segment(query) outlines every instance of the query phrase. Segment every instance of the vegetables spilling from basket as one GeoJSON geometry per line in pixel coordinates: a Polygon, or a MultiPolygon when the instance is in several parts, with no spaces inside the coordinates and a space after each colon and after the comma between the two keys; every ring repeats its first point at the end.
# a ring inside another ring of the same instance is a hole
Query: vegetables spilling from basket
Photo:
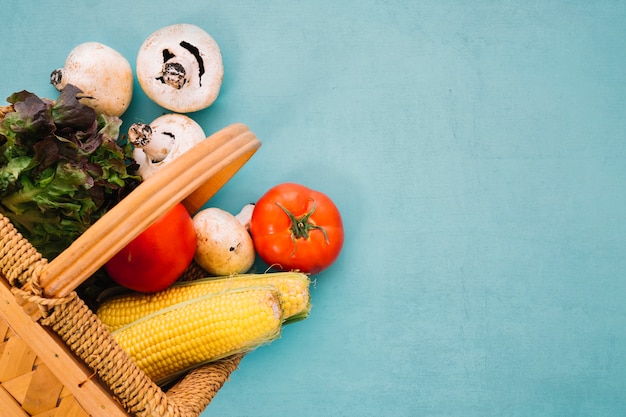
{"type": "MultiPolygon", "coordinates": [[[[237,216],[214,206],[190,214],[180,202],[110,259],[100,270],[115,285],[98,294],[97,314],[120,345],[155,382],[164,383],[197,366],[271,342],[281,335],[282,325],[305,319],[310,313],[310,274],[318,274],[334,263],[343,247],[344,235],[340,212],[328,196],[299,184],[284,183],[271,188],[253,204],[246,205],[237,216]],[[277,272],[253,273],[256,256],[277,272]],[[189,279],[185,273],[196,268],[201,279],[189,279]]],[[[53,259],[124,196],[171,161],[207,137],[201,127],[183,112],[199,111],[213,104],[219,92],[223,71],[220,51],[212,37],[194,25],[181,24],[163,28],[151,35],[142,46],[136,63],[140,86],[158,105],[177,113],[163,115],[149,124],[132,124],[127,138],[119,138],[120,117],[129,105],[128,63],[119,53],[105,45],[93,42],[77,46],[69,55],[63,68],[52,73],[51,82],[61,91],[57,100],[42,99],[25,90],[8,97],[9,106],[0,107],[0,210],[44,256],[53,259]],[[109,79],[108,69],[119,75],[122,86],[98,85],[98,80],[109,79]]]]}

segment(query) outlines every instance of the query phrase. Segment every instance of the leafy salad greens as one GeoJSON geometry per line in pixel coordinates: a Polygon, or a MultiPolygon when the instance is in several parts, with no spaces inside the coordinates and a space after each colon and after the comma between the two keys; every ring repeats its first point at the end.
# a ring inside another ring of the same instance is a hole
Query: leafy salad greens
{"type": "Polygon", "coordinates": [[[25,90],[11,95],[7,100],[11,105],[0,108],[0,210],[44,257],[51,259],[55,257],[139,183],[140,177],[135,174],[136,167],[132,157],[132,146],[118,138],[121,122],[120,118],[98,114],[91,108],[79,102],[81,90],[72,85],[67,85],[60,93],[57,101],[41,98],[25,90]]]}

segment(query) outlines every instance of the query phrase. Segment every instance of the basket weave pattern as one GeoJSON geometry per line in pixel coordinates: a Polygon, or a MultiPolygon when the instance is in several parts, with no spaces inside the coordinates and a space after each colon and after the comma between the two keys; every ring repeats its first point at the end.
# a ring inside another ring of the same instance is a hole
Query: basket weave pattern
{"type": "Polygon", "coordinates": [[[36,416],[46,412],[50,415],[72,417],[79,417],[88,416],[79,403],[55,376],[45,364],[40,361],[28,344],[15,333],[6,321],[0,319],[0,402],[3,407],[3,412],[9,411],[9,415],[22,416],[36,416]]]}
{"type": "MultiPolygon", "coordinates": [[[[24,309],[22,313],[26,315],[38,310],[39,324],[57,335],[71,351],[94,372],[94,377],[101,381],[120,405],[131,415],[139,417],[198,417],[239,364],[243,355],[236,355],[192,371],[166,392],[149,379],[115,341],[106,327],[78,296],[73,292],[67,297],[50,299],[42,297],[38,282],[39,275],[47,262],[28,241],[19,234],[7,218],[0,214],[0,279],[4,278],[24,309]]],[[[0,316],[0,403],[6,403],[20,409],[22,414],[15,412],[16,416],[82,416],[88,415],[79,405],[82,399],[72,397],[44,363],[40,362],[27,344],[13,331],[11,323],[0,316]],[[32,401],[33,393],[40,395],[34,406],[32,401]],[[3,366],[3,360],[7,363],[11,361],[12,366],[3,366]]]]}

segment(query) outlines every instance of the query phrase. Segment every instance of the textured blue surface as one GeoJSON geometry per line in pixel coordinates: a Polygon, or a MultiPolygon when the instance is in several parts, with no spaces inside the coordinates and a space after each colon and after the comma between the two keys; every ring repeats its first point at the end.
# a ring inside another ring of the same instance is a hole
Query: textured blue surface
{"type": "MultiPolygon", "coordinates": [[[[489,2],[421,1],[191,1],[187,2],[73,1],[44,3],[31,0],[4,1],[0,29],[0,97],[25,88],[46,96],[55,93],[47,82],[50,71],[61,66],[68,51],[80,42],[96,40],[116,48],[132,62],[143,39],[159,27],[182,22],[198,24],[214,36],[222,49],[227,74],[217,104],[192,116],[210,133],[236,121],[247,123],[263,142],[263,147],[210,204],[234,211],[278,182],[296,181],[324,191],[335,200],[344,215],[347,237],[343,254],[334,266],[317,277],[311,318],[286,328],[281,339],[250,354],[202,416],[521,416],[623,416],[626,411],[626,215],[626,2],[616,1],[489,2]]],[[[124,122],[149,121],[162,112],[138,90],[124,122]]]]}

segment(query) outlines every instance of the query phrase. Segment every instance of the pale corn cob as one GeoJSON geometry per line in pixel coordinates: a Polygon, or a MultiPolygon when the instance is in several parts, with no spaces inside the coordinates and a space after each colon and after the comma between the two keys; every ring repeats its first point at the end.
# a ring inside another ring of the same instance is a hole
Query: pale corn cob
{"type": "Polygon", "coordinates": [[[277,291],[271,287],[240,288],[229,290],[176,304],[156,312],[119,329],[111,333],[118,343],[150,378],[157,383],[162,383],[197,366],[237,353],[249,351],[278,337],[281,329],[282,317],[277,291]]]}
{"type": "Polygon", "coordinates": [[[278,289],[284,321],[293,321],[307,317],[310,307],[309,289],[310,281],[306,274],[295,272],[278,272],[276,273],[235,275],[230,277],[210,278],[178,283],[160,292],[148,294],[136,293],[129,293],[112,298],[103,302],[96,313],[99,317],[108,327],[112,331],[153,312],[184,301],[213,293],[218,293],[230,289],[252,286],[271,285],[278,289]]]}

